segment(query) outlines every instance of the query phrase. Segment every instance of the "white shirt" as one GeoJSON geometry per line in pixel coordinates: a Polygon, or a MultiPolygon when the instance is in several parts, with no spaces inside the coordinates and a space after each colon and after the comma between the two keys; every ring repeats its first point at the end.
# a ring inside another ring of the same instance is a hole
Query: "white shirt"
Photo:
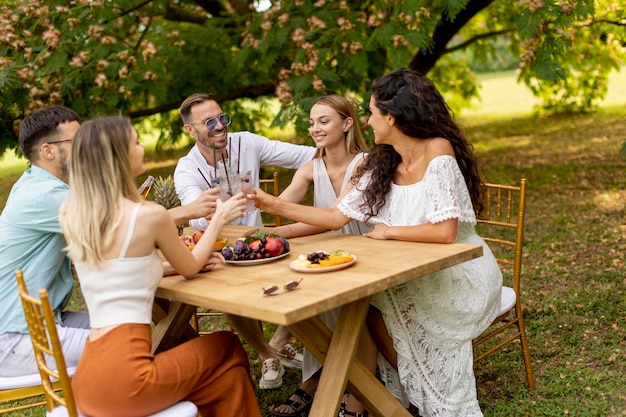
{"type": "MultiPolygon", "coordinates": [[[[317,148],[274,140],[246,131],[229,133],[229,161],[238,160],[240,172],[251,171],[253,184],[257,187],[259,186],[259,173],[261,165],[268,165],[291,169],[296,169],[305,163],[311,160],[317,148]],[[239,152],[239,141],[241,141],[241,156],[239,152]]],[[[214,178],[215,169],[207,163],[196,144],[187,155],[179,159],[174,174],[174,180],[177,193],[182,205],[188,204],[196,200],[209,186],[198,170],[208,179],[214,178]]],[[[245,213],[243,218],[232,223],[250,226],[263,226],[259,209],[245,213]]],[[[190,227],[205,230],[209,224],[205,218],[189,220],[190,227]]]]}

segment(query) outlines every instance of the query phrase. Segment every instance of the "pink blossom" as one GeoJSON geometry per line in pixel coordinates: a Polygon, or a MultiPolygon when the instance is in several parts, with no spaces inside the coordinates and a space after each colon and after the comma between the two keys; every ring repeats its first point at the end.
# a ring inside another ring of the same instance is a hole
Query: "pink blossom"
{"type": "Polygon", "coordinates": [[[72,67],[81,67],[85,65],[85,63],[81,58],[80,56],[73,56],[69,64],[72,67]]]}
{"type": "Polygon", "coordinates": [[[324,29],[326,28],[326,24],[323,20],[316,16],[312,16],[312,17],[308,19],[309,24],[311,27],[311,29],[324,29]]]}
{"type": "Polygon", "coordinates": [[[289,19],[289,14],[285,13],[284,13],[280,15],[277,20],[281,27],[288,23],[289,19]]]}
{"type": "Polygon", "coordinates": [[[126,79],[128,76],[128,67],[124,65],[118,71],[118,77],[121,79],[126,79]]]}
{"type": "Polygon", "coordinates": [[[103,73],[99,73],[94,80],[94,84],[99,87],[104,87],[107,82],[107,78],[105,74],[103,73]]]}
{"type": "Polygon", "coordinates": [[[297,44],[302,43],[300,42],[304,41],[306,35],[306,31],[301,28],[297,28],[293,31],[292,36],[292,40],[297,44]]]}
{"type": "Polygon", "coordinates": [[[260,26],[265,32],[269,32],[271,30],[272,26],[272,22],[268,20],[264,20],[261,24],[260,26]]]}
{"type": "Polygon", "coordinates": [[[53,47],[57,45],[59,40],[60,32],[56,29],[52,29],[54,30],[47,30],[43,32],[42,37],[46,45],[50,47],[53,47]]]}
{"type": "Polygon", "coordinates": [[[142,47],[142,55],[145,61],[146,61],[151,58],[153,58],[156,53],[156,49],[153,43],[149,41],[143,41],[141,45],[142,47]]]}
{"type": "Polygon", "coordinates": [[[98,71],[102,71],[109,67],[110,63],[107,60],[101,59],[97,62],[96,67],[96,68],[98,71]]]}
{"type": "Polygon", "coordinates": [[[313,79],[312,83],[313,87],[316,91],[323,91],[325,88],[325,86],[322,80],[314,76],[313,79]]]}

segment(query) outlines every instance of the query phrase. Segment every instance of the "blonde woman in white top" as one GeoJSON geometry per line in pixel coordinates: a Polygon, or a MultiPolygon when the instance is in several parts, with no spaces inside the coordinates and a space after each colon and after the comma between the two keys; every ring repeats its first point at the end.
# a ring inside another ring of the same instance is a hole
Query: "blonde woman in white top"
{"type": "Polygon", "coordinates": [[[241,193],[223,203],[219,202],[209,227],[192,252],[179,240],[175,223],[164,207],[141,199],[138,193],[134,178],[145,171],[143,160],[144,150],[128,118],[113,116],[88,121],[79,128],[72,145],[73,154],[70,163],[70,194],[60,213],[61,226],[68,243],[68,254],[75,263],[84,297],[90,314],[91,331],[72,383],[78,407],[82,413],[101,417],[140,416],[151,414],[183,400],[194,402],[204,415],[235,416],[261,416],[250,377],[248,359],[237,337],[229,332],[219,332],[197,338],[157,355],[151,355],[151,309],[155,292],[164,269],[156,248],[161,251],[173,269],[191,280],[202,269],[211,269],[225,260],[211,251],[222,226],[243,215],[246,200],[241,193]],[[102,395],[102,386],[107,386],[107,395],[102,395]]]}
{"type": "MultiPolygon", "coordinates": [[[[314,190],[314,206],[319,207],[331,207],[349,186],[351,177],[363,160],[367,147],[358,124],[357,113],[352,103],[342,96],[334,94],[318,98],[310,110],[310,124],[309,133],[317,148],[314,158],[297,170],[290,185],[282,192],[279,198],[293,202],[301,202],[312,185],[314,190]]],[[[275,408],[273,414],[278,417],[289,417],[302,415],[308,411],[319,380],[322,365],[305,350],[302,371],[302,385],[286,401],[275,408]]],[[[270,229],[276,233],[287,238],[322,232],[328,230],[302,223],[297,223],[270,229]]],[[[372,228],[361,221],[352,221],[342,227],[339,232],[351,234],[364,234],[372,228]]],[[[329,328],[334,329],[340,309],[334,309],[320,314],[320,318],[329,328]]],[[[278,340],[285,338],[286,329],[279,327],[270,343],[272,345],[278,340]]]]}

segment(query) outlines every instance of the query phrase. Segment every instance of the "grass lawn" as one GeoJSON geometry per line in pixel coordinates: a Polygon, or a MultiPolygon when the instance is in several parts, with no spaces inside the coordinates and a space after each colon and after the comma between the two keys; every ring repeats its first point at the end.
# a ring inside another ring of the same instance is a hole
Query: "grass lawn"
{"type": "MultiPolygon", "coordinates": [[[[626,416],[626,255],[626,162],[618,159],[619,150],[626,137],[626,110],[622,106],[606,107],[595,114],[538,118],[530,115],[531,103],[525,111],[493,117],[498,106],[490,111],[469,113],[459,118],[475,148],[485,181],[515,184],[522,177],[528,178],[526,236],[522,297],[537,389],[531,392],[526,388],[523,365],[518,347],[514,345],[476,365],[477,384],[480,404],[486,417],[515,416],[626,416]]],[[[271,407],[286,398],[299,385],[299,372],[287,368],[282,389],[256,392],[266,416],[271,416],[271,407]]],[[[163,175],[171,172],[176,159],[151,166],[151,174],[163,175]]],[[[256,354],[249,352],[255,380],[259,377],[260,365],[256,354]]],[[[266,325],[267,335],[271,335],[272,325],[266,325]]]]}

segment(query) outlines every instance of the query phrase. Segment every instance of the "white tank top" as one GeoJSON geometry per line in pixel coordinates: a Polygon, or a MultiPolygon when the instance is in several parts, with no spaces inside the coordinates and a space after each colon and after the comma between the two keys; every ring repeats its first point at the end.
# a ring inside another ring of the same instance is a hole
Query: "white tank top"
{"type": "Polygon", "coordinates": [[[163,273],[162,261],[158,255],[156,249],[149,255],[141,257],[129,258],[125,257],[133,235],[137,216],[139,204],[133,210],[124,244],[118,258],[108,260],[101,264],[99,269],[94,269],[83,263],[75,263],[84,298],[89,312],[91,328],[98,328],[129,323],[140,324],[150,324],[155,291],[163,273]]]}

